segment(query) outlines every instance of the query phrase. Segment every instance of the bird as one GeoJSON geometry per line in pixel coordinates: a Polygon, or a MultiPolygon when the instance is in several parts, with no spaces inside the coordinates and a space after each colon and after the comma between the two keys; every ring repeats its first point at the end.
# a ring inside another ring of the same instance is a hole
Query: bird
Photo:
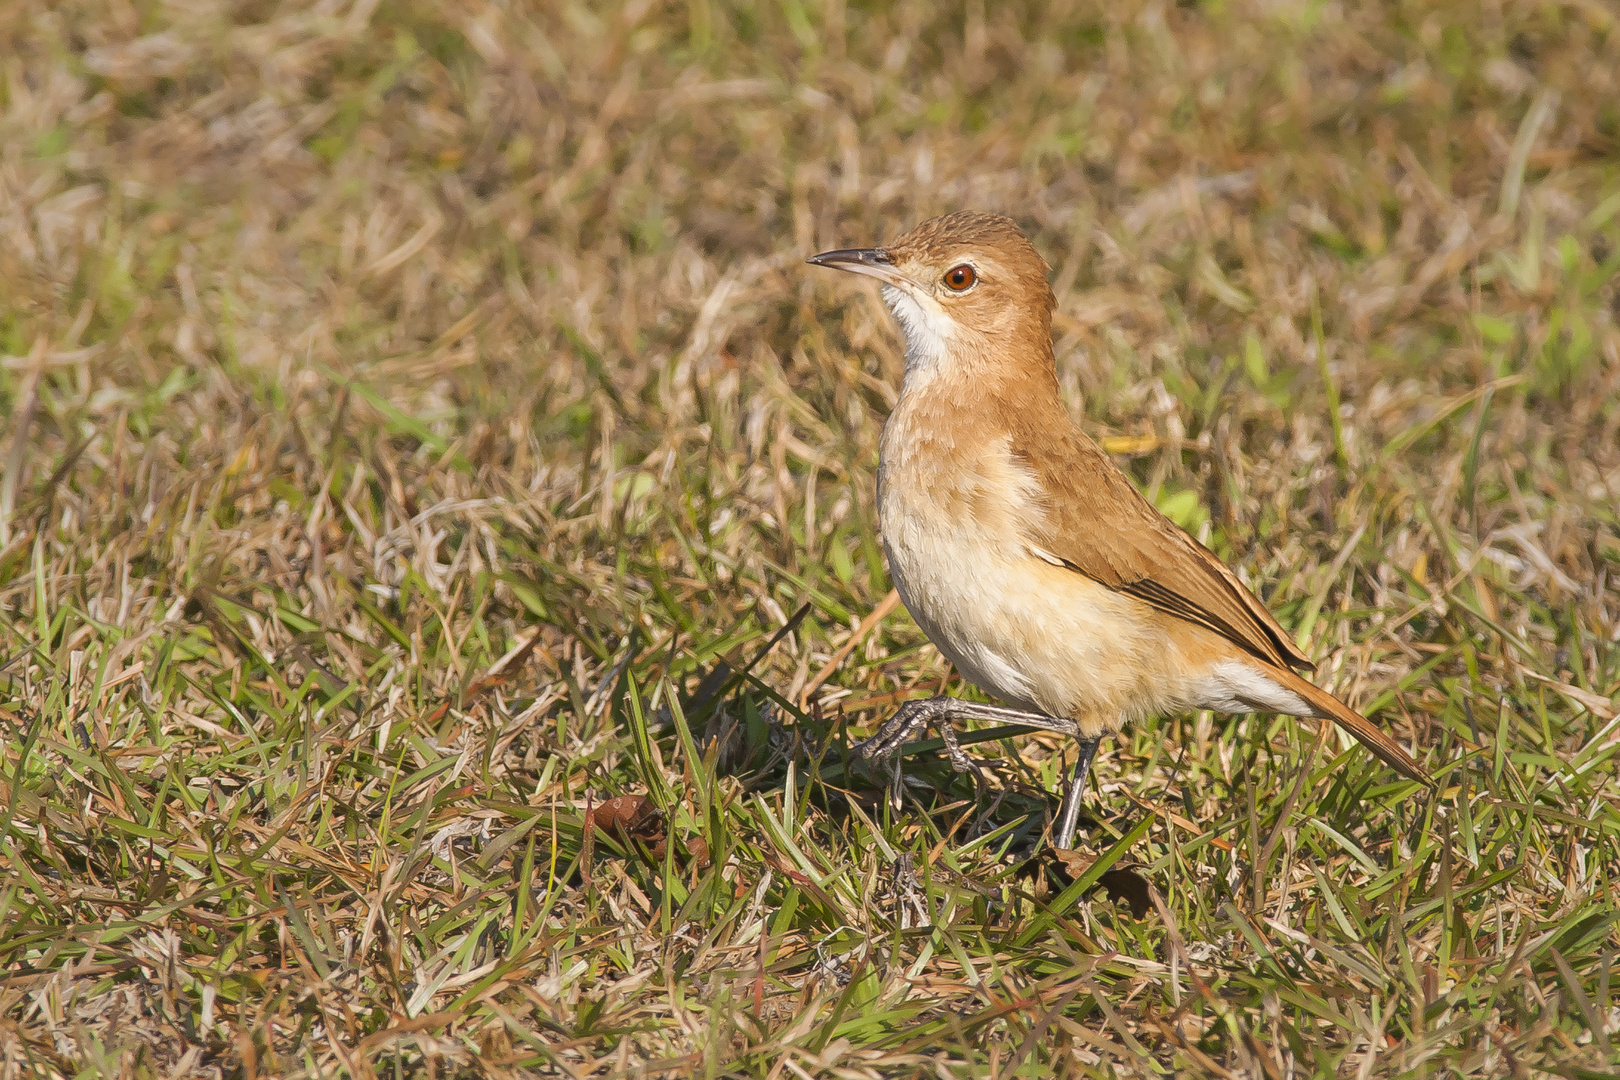
{"type": "Polygon", "coordinates": [[[1051,334],[1055,298],[1048,281],[1049,267],[1013,220],[1003,215],[964,211],[928,219],[885,247],[829,250],[810,257],[808,263],[875,278],[904,336],[905,362],[901,391],[881,434],[877,482],[880,536],[895,587],[916,624],[965,678],[1003,706],[943,696],[909,701],[851,753],[871,760],[897,754],[905,741],[928,726],[937,727],[955,769],[981,773],[960,747],[953,725],[964,720],[995,721],[1072,736],[1080,745],[1051,835],[1055,848],[1072,848],[1088,771],[1101,738],[1145,717],[1201,708],[1230,713],[1266,712],[1332,720],[1403,777],[1432,786],[1428,773],[1386,731],[1301,675],[1315,666],[1264,605],[1218,557],[1155,509],[1070,415],[1060,397],[1051,334]]]}

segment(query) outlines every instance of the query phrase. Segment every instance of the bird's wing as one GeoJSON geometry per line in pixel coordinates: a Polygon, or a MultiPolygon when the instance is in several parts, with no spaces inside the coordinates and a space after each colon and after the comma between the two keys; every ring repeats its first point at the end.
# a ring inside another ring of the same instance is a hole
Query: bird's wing
{"type": "Polygon", "coordinates": [[[1149,504],[1089,437],[1068,421],[1054,432],[1049,425],[1013,433],[1011,452],[1027,462],[1046,495],[1044,522],[1032,526],[1030,541],[1070,568],[1106,586],[1137,597],[1166,612],[1211,629],[1262,660],[1279,667],[1310,668],[1315,667],[1265,607],[1217,557],[1149,504]]]}
{"type": "Polygon", "coordinates": [[[1273,667],[1268,677],[1305,700],[1316,715],[1332,719],[1404,776],[1432,786],[1430,775],[1389,735],[1335,698],[1287,669],[1314,666],[1260,602],[1222,562],[1149,504],[1087,435],[1068,423],[1065,430],[1015,433],[1011,449],[1028,463],[1046,493],[1045,522],[1031,528],[1030,541],[1066,566],[1115,590],[1139,597],[1162,610],[1211,629],[1273,667]]]}

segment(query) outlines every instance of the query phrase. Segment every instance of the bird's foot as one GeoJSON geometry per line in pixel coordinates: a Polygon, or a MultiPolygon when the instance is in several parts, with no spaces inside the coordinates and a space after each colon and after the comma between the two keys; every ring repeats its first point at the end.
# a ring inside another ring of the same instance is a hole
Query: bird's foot
{"type": "Polygon", "coordinates": [[[962,748],[955,729],[956,722],[970,719],[1006,723],[1067,735],[1080,740],[1081,754],[1063,802],[1055,838],[1058,847],[1071,846],[1079,811],[1079,796],[1099,739],[1083,736],[1075,722],[1066,718],[945,697],[907,701],[868,739],[851,749],[853,757],[873,759],[894,756],[890,803],[898,810],[902,788],[900,749],[917,732],[933,725],[939,732],[954,770],[973,774],[980,796],[985,788],[982,768],[962,748]]]}

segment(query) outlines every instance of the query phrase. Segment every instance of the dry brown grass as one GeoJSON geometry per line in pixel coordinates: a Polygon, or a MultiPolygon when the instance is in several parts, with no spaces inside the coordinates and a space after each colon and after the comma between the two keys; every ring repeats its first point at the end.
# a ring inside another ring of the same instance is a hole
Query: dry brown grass
{"type": "Polygon", "coordinates": [[[1620,329],[1620,12],[1602,0],[1541,4],[850,4],[842,0],[670,4],[16,0],[0,5],[0,1058],[0,1077],[124,1075],[1048,1075],[1610,1075],[1619,1028],[1615,876],[1620,873],[1620,329]],[[900,610],[859,642],[801,713],[801,694],[887,592],[870,490],[877,436],[900,374],[899,342],[875,294],[802,267],[812,251],[885,239],[936,211],[1003,209],[1024,224],[1055,269],[1060,377],[1071,405],[1163,508],[1238,565],[1321,662],[1326,683],[1384,718],[1446,782],[1433,800],[1291,719],[1175,716],[1124,735],[1099,767],[1094,874],[1127,852],[1158,893],[1145,919],[1011,854],[1038,837],[1061,741],[991,742],[1000,799],[983,818],[925,743],[907,766],[928,785],[891,818],[841,766],[840,731],[951,675],[900,610]],[[659,859],[583,829],[589,805],[646,792],[678,838],[704,837],[714,866],[669,843],[659,859]],[[735,674],[803,604],[810,612],[745,678],[735,674]]]}

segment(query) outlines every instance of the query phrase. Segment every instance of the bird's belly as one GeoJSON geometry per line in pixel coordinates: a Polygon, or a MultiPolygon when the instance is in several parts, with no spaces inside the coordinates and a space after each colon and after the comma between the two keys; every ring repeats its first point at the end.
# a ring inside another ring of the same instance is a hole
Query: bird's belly
{"type": "Polygon", "coordinates": [[[940,651],[976,686],[1012,705],[1076,719],[1086,730],[1115,730],[1125,721],[1172,707],[1179,679],[1166,679],[1169,647],[1162,629],[1140,601],[1107,588],[1082,575],[1039,559],[1018,539],[987,534],[974,520],[947,521],[936,515],[904,511],[884,499],[884,542],[897,588],[910,613],[940,651]]]}

